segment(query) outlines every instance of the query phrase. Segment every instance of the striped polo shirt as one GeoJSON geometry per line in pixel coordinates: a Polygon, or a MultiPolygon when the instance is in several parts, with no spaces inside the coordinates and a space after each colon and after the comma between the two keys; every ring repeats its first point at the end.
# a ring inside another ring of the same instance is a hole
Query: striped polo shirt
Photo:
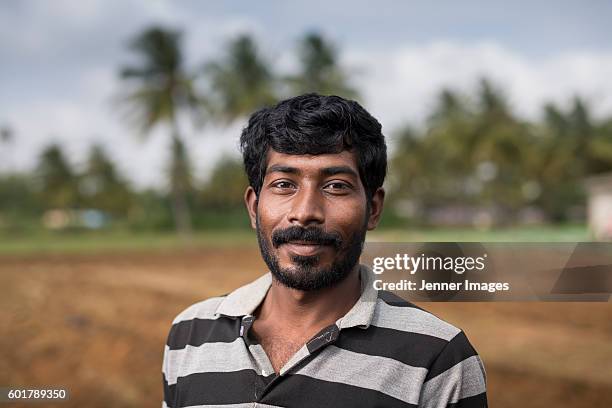
{"type": "Polygon", "coordinates": [[[372,271],[361,264],[360,273],[362,290],[360,298],[347,314],[313,336],[276,374],[262,346],[249,334],[254,318],[253,313],[264,299],[272,281],[270,272],[225,296],[212,298],[193,305],[179,314],[173,322],[165,348],[163,363],[164,407],[441,407],[487,407],[485,371],[481,360],[461,330],[389,292],[374,290],[372,271]]]}

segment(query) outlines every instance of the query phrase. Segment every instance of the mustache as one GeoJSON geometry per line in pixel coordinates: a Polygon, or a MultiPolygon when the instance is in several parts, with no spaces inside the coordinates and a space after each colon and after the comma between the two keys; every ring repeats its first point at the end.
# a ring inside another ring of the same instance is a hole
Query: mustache
{"type": "Polygon", "coordinates": [[[332,246],[337,249],[341,248],[343,242],[341,237],[338,233],[330,232],[325,232],[322,228],[314,227],[305,228],[297,226],[293,226],[285,229],[280,229],[273,232],[271,239],[273,246],[277,249],[280,245],[294,241],[302,241],[316,245],[323,245],[332,246]]]}

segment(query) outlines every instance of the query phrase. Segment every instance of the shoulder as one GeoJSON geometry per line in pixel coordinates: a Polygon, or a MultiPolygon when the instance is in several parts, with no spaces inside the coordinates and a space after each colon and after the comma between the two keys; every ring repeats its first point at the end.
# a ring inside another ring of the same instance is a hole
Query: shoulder
{"type": "Polygon", "coordinates": [[[422,406],[436,406],[441,400],[450,405],[461,401],[474,401],[475,406],[486,406],[486,374],[482,361],[463,330],[449,323],[429,312],[387,291],[379,291],[376,308],[372,324],[376,328],[384,328],[387,337],[396,337],[395,343],[402,346],[395,357],[412,366],[422,367],[426,369],[421,398],[422,406]]]}
{"type": "Polygon", "coordinates": [[[227,296],[220,296],[207,299],[194,304],[181,311],[173,320],[167,337],[166,348],[170,350],[179,350],[184,349],[188,346],[197,347],[212,341],[230,341],[235,338],[235,323],[229,319],[223,319],[216,312],[219,306],[227,296]]]}
{"type": "Polygon", "coordinates": [[[395,351],[393,357],[413,366],[422,367],[428,370],[427,378],[432,378],[437,374],[464,360],[477,355],[477,353],[462,330],[454,325],[390,292],[379,291],[374,315],[369,329],[376,334],[372,337],[385,346],[395,351]]]}
{"type": "Polygon", "coordinates": [[[271,283],[271,277],[268,273],[251,282],[244,285],[225,295],[210,298],[191,305],[179,313],[173,320],[167,342],[167,346],[172,350],[183,348],[187,346],[199,346],[205,343],[220,342],[233,342],[239,332],[240,324],[240,317],[250,314],[257,306],[265,296],[271,283]]]}
{"type": "Polygon", "coordinates": [[[227,296],[227,295],[213,297],[193,304],[183,310],[173,319],[172,324],[174,325],[181,322],[196,319],[214,319],[216,310],[227,296]]]}
{"type": "Polygon", "coordinates": [[[224,319],[217,312],[221,303],[226,299],[227,295],[207,299],[196,303],[188,307],[179,313],[173,320],[168,335],[166,345],[170,350],[184,349],[187,346],[199,346],[205,343],[217,340],[222,341],[231,341],[235,336],[234,330],[235,322],[230,319],[224,319]]]}
{"type": "Polygon", "coordinates": [[[219,306],[226,296],[219,296],[200,301],[188,307],[179,313],[173,320],[164,349],[162,368],[165,400],[168,406],[174,406],[178,378],[199,372],[200,366],[198,362],[215,354],[215,350],[209,347],[215,344],[229,344],[238,337],[238,330],[233,320],[221,318],[216,312],[219,306]]]}
{"type": "Polygon", "coordinates": [[[388,291],[379,291],[377,301],[376,307],[372,322],[372,325],[386,328],[406,333],[413,333],[422,335],[448,342],[460,333],[461,329],[445,321],[431,313],[415,305],[388,291]]]}
{"type": "Polygon", "coordinates": [[[441,400],[446,404],[471,401],[476,406],[486,406],[486,374],[482,361],[463,330],[445,321],[431,313],[389,292],[379,291],[376,311],[372,324],[376,327],[383,327],[394,333],[399,332],[398,338],[403,344],[403,357],[406,363],[426,368],[420,403],[424,406],[438,406],[441,400]],[[408,357],[415,354],[420,358],[408,357]]]}

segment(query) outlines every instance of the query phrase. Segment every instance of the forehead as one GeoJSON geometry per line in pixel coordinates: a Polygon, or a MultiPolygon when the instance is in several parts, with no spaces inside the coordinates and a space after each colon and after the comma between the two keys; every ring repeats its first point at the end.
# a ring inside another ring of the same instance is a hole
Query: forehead
{"type": "Polygon", "coordinates": [[[286,166],[295,168],[305,172],[318,172],[323,169],[331,167],[335,167],[344,166],[348,167],[358,174],[357,160],[354,152],[346,150],[339,153],[335,153],[312,155],[300,155],[281,153],[274,150],[270,149],[267,154],[266,174],[272,166],[286,166]]]}

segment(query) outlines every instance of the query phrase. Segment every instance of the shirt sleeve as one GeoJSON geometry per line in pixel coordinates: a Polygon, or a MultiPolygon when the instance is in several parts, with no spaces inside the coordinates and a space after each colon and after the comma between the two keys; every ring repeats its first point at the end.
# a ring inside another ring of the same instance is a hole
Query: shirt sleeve
{"type": "Polygon", "coordinates": [[[431,366],[425,379],[419,401],[419,407],[428,408],[478,408],[487,407],[486,384],[486,373],[481,359],[466,337],[465,333],[461,331],[445,346],[431,366]]]}
{"type": "Polygon", "coordinates": [[[172,377],[172,370],[174,369],[171,365],[169,357],[169,351],[170,337],[172,334],[172,330],[168,337],[167,343],[165,344],[164,349],[162,367],[163,398],[162,404],[162,408],[173,408],[175,399],[175,384],[170,385],[167,380],[172,377]]]}

